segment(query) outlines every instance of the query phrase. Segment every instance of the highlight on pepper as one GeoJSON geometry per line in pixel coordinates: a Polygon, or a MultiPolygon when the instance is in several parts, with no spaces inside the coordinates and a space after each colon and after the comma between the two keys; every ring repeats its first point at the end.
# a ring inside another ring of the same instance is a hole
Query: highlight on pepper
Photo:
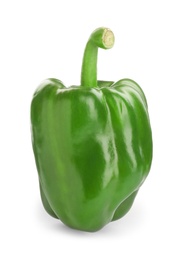
{"type": "Polygon", "coordinates": [[[152,134],[146,98],[143,91],[137,83],[130,79],[122,79],[116,82],[97,80],[97,64],[98,48],[109,49],[114,46],[114,34],[110,29],[102,27],[93,32],[87,42],[83,56],[80,85],[66,88],[60,80],[51,78],[43,81],[34,93],[31,104],[31,119],[32,143],[38,175],[41,197],[44,208],[50,215],[61,220],[66,225],[74,229],[91,232],[99,230],[110,222],[121,218],[129,211],[139,190],[149,173],[152,160],[152,134]]]}

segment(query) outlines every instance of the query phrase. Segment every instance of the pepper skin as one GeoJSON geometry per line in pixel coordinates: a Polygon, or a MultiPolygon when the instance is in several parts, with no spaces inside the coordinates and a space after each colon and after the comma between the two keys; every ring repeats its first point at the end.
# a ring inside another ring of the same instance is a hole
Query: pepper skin
{"type": "Polygon", "coordinates": [[[57,79],[48,79],[42,82],[34,94],[31,105],[32,142],[39,178],[41,196],[44,207],[51,216],[58,218],[66,225],[72,228],[90,232],[99,230],[111,221],[119,219],[126,214],[131,207],[138,191],[149,173],[152,159],[152,137],[146,97],[138,84],[129,79],[123,79],[115,83],[111,81],[97,81],[97,57],[98,47],[105,49],[111,48],[114,43],[114,35],[108,28],[99,28],[91,34],[86,46],[83,59],[81,78],[81,85],[67,88],[57,79]]]}

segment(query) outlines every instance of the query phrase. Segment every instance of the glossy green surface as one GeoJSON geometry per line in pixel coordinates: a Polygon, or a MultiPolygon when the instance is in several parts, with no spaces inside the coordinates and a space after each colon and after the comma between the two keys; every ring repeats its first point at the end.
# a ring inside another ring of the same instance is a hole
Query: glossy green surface
{"type": "MultiPolygon", "coordinates": [[[[152,139],[146,99],[141,89],[134,81],[127,79],[120,80],[116,83],[93,80],[97,86],[74,86],[67,88],[58,79],[48,79],[41,84],[34,94],[31,106],[32,140],[36,163],[39,176],[41,196],[43,204],[49,214],[60,219],[65,224],[73,228],[86,231],[95,231],[100,229],[112,220],[118,219],[128,212],[140,187],[147,176],[150,169],[152,157],[152,139]]],[[[82,71],[86,70],[86,66],[83,65],[82,71]]],[[[86,82],[85,77],[81,82],[86,82]]]]}

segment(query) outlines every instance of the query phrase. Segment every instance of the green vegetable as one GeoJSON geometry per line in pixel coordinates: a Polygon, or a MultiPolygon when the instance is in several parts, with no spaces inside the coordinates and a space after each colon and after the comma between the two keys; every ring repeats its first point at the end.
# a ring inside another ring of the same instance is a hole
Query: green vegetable
{"type": "Polygon", "coordinates": [[[120,218],[128,212],[140,187],[149,173],[152,157],[152,137],[147,104],[145,96],[138,84],[129,79],[123,79],[115,83],[111,81],[97,81],[97,59],[98,47],[105,49],[111,48],[114,43],[114,36],[111,30],[104,28],[99,28],[91,34],[85,49],[83,60],[80,86],[65,87],[62,82],[56,79],[48,79],[43,82],[34,93],[31,106],[32,142],[39,178],[41,196],[43,204],[47,212],[52,216],[60,219],[63,223],[72,228],[87,231],[95,231],[100,229],[110,222],[120,218]]]}

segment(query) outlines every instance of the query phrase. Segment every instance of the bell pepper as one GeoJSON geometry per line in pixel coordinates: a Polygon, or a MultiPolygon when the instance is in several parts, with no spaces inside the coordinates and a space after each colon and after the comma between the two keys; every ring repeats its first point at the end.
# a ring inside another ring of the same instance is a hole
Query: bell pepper
{"type": "Polygon", "coordinates": [[[117,220],[126,214],[131,207],[139,189],[145,180],[149,172],[152,159],[152,136],[147,103],[144,93],[137,83],[129,79],[122,79],[115,83],[111,81],[97,81],[97,60],[98,48],[109,49],[114,45],[114,33],[108,28],[99,28],[91,34],[86,46],[83,58],[80,86],[65,87],[60,80],[51,78],[42,82],[35,92],[31,104],[31,116],[32,142],[38,174],[42,202],[46,211],[52,216],[59,219],[66,225],[75,229],[91,232],[99,230],[111,221],[117,220]]]}

